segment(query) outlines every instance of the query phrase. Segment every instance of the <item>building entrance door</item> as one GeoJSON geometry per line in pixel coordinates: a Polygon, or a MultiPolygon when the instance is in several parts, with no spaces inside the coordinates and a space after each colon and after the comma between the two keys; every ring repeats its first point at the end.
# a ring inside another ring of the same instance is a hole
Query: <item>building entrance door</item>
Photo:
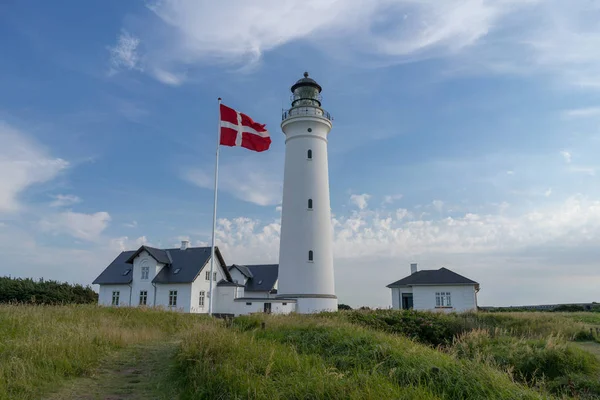
{"type": "Polygon", "coordinates": [[[402,303],[402,309],[412,309],[413,307],[413,297],[412,293],[402,293],[402,300],[401,305],[402,303]]]}
{"type": "Polygon", "coordinates": [[[264,303],[264,313],[269,313],[270,315],[271,311],[271,303],[264,303]]]}

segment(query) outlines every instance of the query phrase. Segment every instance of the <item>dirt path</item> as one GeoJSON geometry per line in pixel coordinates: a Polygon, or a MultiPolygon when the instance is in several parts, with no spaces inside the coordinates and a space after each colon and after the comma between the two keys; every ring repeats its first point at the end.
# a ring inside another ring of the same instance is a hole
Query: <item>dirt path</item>
{"type": "Polygon", "coordinates": [[[168,370],[171,358],[176,348],[176,343],[172,342],[165,343],[160,342],[129,347],[118,352],[109,357],[91,377],[77,379],[67,382],[60,391],[46,398],[46,400],[172,400],[177,396],[166,386],[168,370]]]}

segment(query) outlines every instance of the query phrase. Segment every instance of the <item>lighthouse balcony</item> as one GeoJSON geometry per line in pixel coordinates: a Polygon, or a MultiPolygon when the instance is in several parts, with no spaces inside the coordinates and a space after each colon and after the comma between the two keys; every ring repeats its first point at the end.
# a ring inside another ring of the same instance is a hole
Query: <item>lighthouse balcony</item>
{"type": "Polygon", "coordinates": [[[314,116],[324,118],[332,121],[332,118],[329,112],[326,111],[319,107],[311,106],[301,106],[297,107],[294,107],[288,110],[284,110],[282,114],[282,122],[289,118],[303,116],[314,116]]]}

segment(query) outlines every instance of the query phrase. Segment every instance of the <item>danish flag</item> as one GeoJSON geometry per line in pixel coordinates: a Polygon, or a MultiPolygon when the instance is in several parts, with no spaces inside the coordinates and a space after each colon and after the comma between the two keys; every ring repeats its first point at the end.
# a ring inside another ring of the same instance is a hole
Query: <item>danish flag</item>
{"type": "Polygon", "coordinates": [[[220,145],[229,146],[243,147],[253,151],[260,152],[270,149],[271,139],[269,133],[265,128],[265,124],[261,124],[253,121],[248,115],[239,112],[220,103],[220,145]]]}

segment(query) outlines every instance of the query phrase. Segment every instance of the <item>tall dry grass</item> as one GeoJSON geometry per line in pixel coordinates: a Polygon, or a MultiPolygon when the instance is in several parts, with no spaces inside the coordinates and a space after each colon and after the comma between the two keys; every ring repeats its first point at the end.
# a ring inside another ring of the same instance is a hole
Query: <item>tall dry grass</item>
{"type": "Polygon", "coordinates": [[[0,400],[13,400],[36,399],[44,392],[53,388],[65,379],[84,375],[90,372],[107,353],[129,345],[168,338],[200,324],[203,319],[197,316],[146,309],[108,308],[87,305],[75,306],[54,306],[0,305],[0,400]]]}

